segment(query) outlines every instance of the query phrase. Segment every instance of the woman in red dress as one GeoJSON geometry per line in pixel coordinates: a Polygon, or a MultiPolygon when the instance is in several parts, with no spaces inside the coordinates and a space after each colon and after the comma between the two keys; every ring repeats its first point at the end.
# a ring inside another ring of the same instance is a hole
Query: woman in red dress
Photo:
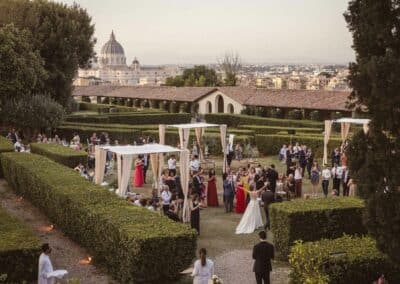
{"type": "Polygon", "coordinates": [[[138,155],[137,159],[135,161],[134,179],[133,183],[134,187],[142,187],[144,183],[144,179],[143,162],[143,155],[138,155]]]}
{"type": "Polygon", "coordinates": [[[214,169],[210,169],[209,173],[209,177],[207,187],[207,206],[216,207],[218,207],[219,206],[217,193],[216,182],[215,171],[214,169]]]}
{"type": "Polygon", "coordinates": [[[245,188],[243,184],[243,182],[244,178],[248,178],[245,176],[243,177],[239,177],[239,181],[237,186],[236,197],[236,205],[235,209],[236,213],[241,214],[245,212],[246,206],[246,195],[245,188]]]}

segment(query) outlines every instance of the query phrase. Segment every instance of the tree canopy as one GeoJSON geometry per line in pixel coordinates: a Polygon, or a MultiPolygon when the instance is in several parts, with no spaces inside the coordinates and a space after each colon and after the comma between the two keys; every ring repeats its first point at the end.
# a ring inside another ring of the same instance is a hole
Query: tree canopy
{"type": "Polygon", "coordinates": [[[167,86],[174,86],[179,87],[186,86],[197,87],[214,86],[218,86],[219,82],[218,77],[214,69],[208,68],[203,65],[198,65],[193,68],[189,68],[184,70],[183,74],[175,77],[171,77],[167,78],[166,83],[167,86]]]}
{"type": "Polygon", "coordinates": [[[361,197],[365,198],[367,206],[364,220],[370,233],[376,238],[378,247],[396,261],[400,262],[400,244],[399,240],[400,232],[400,177],[399,173],[400,165],[400,34],[400,2],[392,0],[351,0],[345,17],[353,37],[353,47],[356,53],[356,62],[350,64],[349,84],[353,89],[350,99],[352,106],[362,106],[367,108],[371,119],[370,129],[367,135],[361,132],[354,136],[348,150],[350,171],[358,183],[358,187],[361,197]]]}
{"type": "Polygon", "coordinates": [[[89,60],[94,54],[93,48],[95,41],[93,37],[94,27],[91,23],[91,19],[87,12],[76,4],[69,6],[59,3],[42,0],[2,0],[0,3],[0,27],[12,23],[21,30],[29,31],[32,36],[31,41],[33,51],[39,53],[44,63],[44,67],[47,72],[48,77],[45,81],[45,92],[58,102],[64,106],[68,106],[69,101],[71,100],[72,84],[73,79],[79,67],[83,67],[87,65],[89,60]]]}

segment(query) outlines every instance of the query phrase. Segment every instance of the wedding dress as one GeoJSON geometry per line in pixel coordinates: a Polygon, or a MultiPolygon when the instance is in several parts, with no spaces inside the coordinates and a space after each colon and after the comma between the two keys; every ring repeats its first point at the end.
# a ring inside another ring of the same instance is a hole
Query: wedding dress
{"type": "Polygon", "coordinates": [[[246,234],[253,233],[257,228],[262,227],[263,227],[263,223],[261,214],[260,209],[259,202],[257,199],[257,192],[250,192],[250,197],[251,199],[247,207],[245,212],[240,221],[240,222],[236,228],[236,234],[246,234]]]}

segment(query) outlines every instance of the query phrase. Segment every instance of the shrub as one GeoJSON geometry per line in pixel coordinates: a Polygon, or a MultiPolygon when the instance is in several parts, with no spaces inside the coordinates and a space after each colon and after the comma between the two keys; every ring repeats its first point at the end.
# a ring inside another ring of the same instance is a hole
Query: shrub
{"type": "Polygon", "coordinates": [[[109,191],[97,186],[82,178],[75,171],[41,156],[33,154],[29,155],[22,155],[18,153],[5,153],[0,156],[6,179],[11,187],[18,193],[30,199],[34,205],[40,209],[65,233],[88,250],[92,256],[94,263],[103,264],[117,281],[121,283],[136,283],[140,282],[149,283],[177,277],[180,272],[189,266],[195,254],[196,242],[196,233],[186,225],[173,222],[167,218],[143,208],[133,206],[109,191]]]}
{"type": "MultiPolygon", "coordinates": [[[[7,152],[13,152],[14,150],[12,143],[6,138],[2,136],[0,136],[0,153],[7,152]]],[[[3,173],[1,167],[1,162],[0,164],[0,178],[3,178],[3,173]]]]}
{"type": "Polygon", "coordinates": [[[290,110],[288,113],[288,117],[289,119],[298,120],[302,120],[303,118],[303,114],[301,110],[295,109],[294,110],[290,110]]]}
{"type": "Polygon", "coordinates": [[[0,207],[0,276],[4,274],[7,276],[4,283],[16,283],[31,282],[37,280],[38,266],[38,260],[40,253],[40,239],[18,219],[9,215],[5,210],[0,207]]]}
{"type": "Polygon", "coordinates": [[[263,118],[255,116],[247,115],[223,114],[212,114],[206,114],[205,118],[208,123],[225,124],[231,127],[236,127],[239,125],[261,125],[276,126],[293,127],[291,128],[300,127],[310,127],[323,128],[323,122],[318,122],[306,120],[302,121],[285,119],[269,118],[263,118]]]}
{"type": "MultiPolygon", "coordinates": [[[[95,104],[83,102],[80,102],[79,105],[79,110],[84,111],[96,111],[100,113],[108,113],[110,108],[110,105],[106,104],[95,104]]],[[[111,106],[117,110],[117,112],[135,112],[138,110],[137,109],[132,107],[126,106],[111,106]]]]}
{"type": "Polygon", "coordinates": [[[320,121],[321,119],[321,115],[320,111],[316,110],[315,110],[311,112],[310,113],[310,119],[314,121],[320,121]]]}
{"type": "Polygon", "coordinates": [[[274,243],[277,253],[277,257],[283,260],[287,259],[291,247],[297,240],[308,241],[312,241],[319,240],[323,238],[334,238],[341,237],[343,233],[350,234],[365,234],[366,230],[362,222],[362,212],[364,208],[364,204],[361,199],[345,197],[336,197],[338,198],[314,199],[299,199],[291,201],[273,204],[271,207],[271,230],[274,236],[274,243]]]}
{"type": "MultiPolygon", "coordinates": [[[[274,155],[278,153],[280,148],[283,144],[287,144],[299,142],[301,144],[303,144],[311,148],[313,152],[316,157],[323,155],[323,150],[324,146],[322,134],[318,135],[308,134],[301,134],[299,135],[278,134],[266,135],[255,135],[256,144],[260,152],[265,155],[274,155]]],[[[328,149],[333,149],[341,146],[341,139],[331,137],[330,141],[329,139],[328,149]]]]}
{"type": "Polygon", "coordinates": [[[31,152],[40,155],[45,156],[50,159],[71,168],[75,167],[79,164],[85,165],[87,161],[87,153],[84,151],[78,151],[71,148],[67,147],[57,144],[33,143],[31,146],[31,152]]]}
{"type": "Polygon", "coordinates": [[[301,243],[297,243],[292,249],[289,259],[291,270],[290,278],[293,284],[312,283],[324,283],[328,284],[351,283],[373,283],[381,274],[385,274],[385,279],[392,283],[400,283],[400,266],[395,264],[384,254],[379,251],[376,247],[376,241],[369,237],[353,237],[348,235],[333,240],[325,239],[315,242],[301,243]]]}
{"type": "MultiPolygon", "coordinates": [[[[254,125],[241,125],[240,124],[239,129],[244,129],[251,130],[258,134],[278,134],[276,133],[281,132],[287,135],[289,130],[295,130],[297,135],[298,132],[299,133],[308,133],[312,134],[321,135],[323,131],[322,129],[318,128],[298,128],[290,127],[274,126],[254,125]]],[[[231,131],[231,129],[228,130],[231,131]]]]}
{"type": "Polygon", "coordinates": [[[108,123],[131,124],[135,124],[139,125],[146,124],[163,124],[168,123],[172,124],[177,123],[189,123],[191,120],[191,114],[184,113],[178,114],[161,113],[158,111],[156,112],[151,110],[151,111],[128,113],[105,114],[101,115],[71,115],[66,118],[67,122],[97,123],[108,123]]]}

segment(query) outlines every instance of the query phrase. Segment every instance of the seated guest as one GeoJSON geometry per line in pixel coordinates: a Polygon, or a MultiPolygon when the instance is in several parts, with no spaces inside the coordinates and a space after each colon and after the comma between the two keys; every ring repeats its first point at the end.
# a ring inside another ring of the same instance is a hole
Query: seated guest
{"type": "Polygon", "coordinates": [[[169,208],[165,213],[165,215],[172,220],[176,222],[180,222],[179,216],[177,214],[175,210],[175,207],[172,203],[170,206],[169,204],[169,208]]]}
{"type": "Polygon", "coordinates": [[[154,200],[150,199],[148,200],[147,201],[146,208],[151,211],[155,211],[155,207],[153,205],[153,201],[154,200]]]}
{"type": "Polygon", "coordinates": [[[200,162],[198,158],[198,155],[193,155],[189,165],[191,171],[194,172],[198,172],[200,167],[200,162]]]}
{"type": "Polygon", "coordinates": [[[163,210],[165,214],[168,210],[169,210],[172,196],[171,192],[169,191],[169,187],[166,185],[165,184],[162,188],[161,199],[163,206],[163,210]]]}
{"type": "Polygon", "coordinates": [[[24,146],[21,141],[21,139],[18,139],[14,145],[14,150],[17,152],[24,152],[24,146]]]}
{"type": "Polygon", "coordinates": [[[147,199],[143,198],[139,200],[139,203],[141,207],[146,207],[147,203],[147,199]]]}

